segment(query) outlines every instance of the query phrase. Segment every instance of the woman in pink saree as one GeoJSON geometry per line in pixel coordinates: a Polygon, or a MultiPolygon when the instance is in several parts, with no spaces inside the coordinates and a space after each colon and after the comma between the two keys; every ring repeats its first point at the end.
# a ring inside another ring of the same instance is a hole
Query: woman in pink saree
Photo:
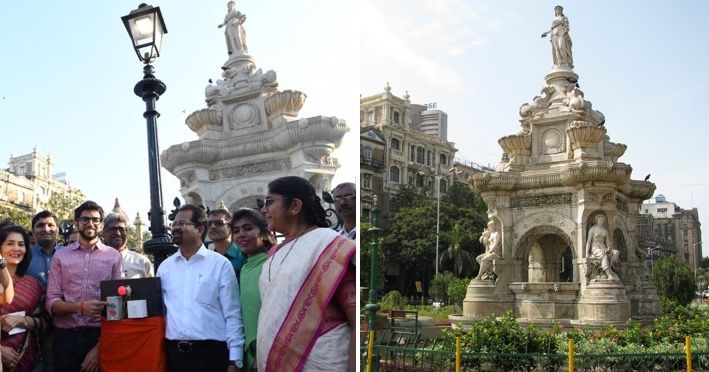
{"type": "Polygon", "coordinates": [[[264,263],[259,282],[262,304],[259,316],[257,342],[257,362],[259,371],[304,371],[314,370],[355,371],[356,324],[355,242],[328,228],[324,210],[311,184],[301,177],[284,177],[271,181],[263,209],[269,228],[284,235],[285,241],[269,250],[269,259],[264,263]]]}

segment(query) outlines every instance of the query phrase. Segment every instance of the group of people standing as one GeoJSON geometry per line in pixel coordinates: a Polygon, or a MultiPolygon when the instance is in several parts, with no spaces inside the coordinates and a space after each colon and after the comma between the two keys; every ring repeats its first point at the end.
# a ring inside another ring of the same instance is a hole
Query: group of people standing
{"type": "MultiPolygon", "coordinates": [[[[301,177],[284,177],[270,182],[262,210],[240,208],[232,213],[223,206],[207,213],[202,208],[188,204],[179,208],[171,226],[172,238],[179,251],[163,261],[155,274],[160,277],[165,314],[165,357],[168,371],[217,371],[354,370],[356,357],[355,242],[345,236],[354,228],[338,232],[329,228],[325,212],[312,185],[301,177]],[[282,243],[277,244],[273,232],[283,235],[282,243]],[[208,235],[211,242],[211,250],[204,243],[208,235]]],[[[76,209],[74,217],[79,241],[64,247],[55,246],[58,230],[56,216],[45,210],[32,219],[32,234],[37,244],[29,248],[29,237],[23,228],[15,225],[0,226],[0,284],[3,290],[0,300],[0,317],[2,325],[2,365],[9,370],[30,371],[41,365],[45,370],[66,371],[100,371],[101,315],[107,303],[100,298],[100,281],[153,276],[152,266],[146,257],[127,249],[127,219],[115,213],[104,216],[102,207],[88,200],[76,209]]],[[[336,208],[355,198],[349,195],[335,196],[336,208]]]]}

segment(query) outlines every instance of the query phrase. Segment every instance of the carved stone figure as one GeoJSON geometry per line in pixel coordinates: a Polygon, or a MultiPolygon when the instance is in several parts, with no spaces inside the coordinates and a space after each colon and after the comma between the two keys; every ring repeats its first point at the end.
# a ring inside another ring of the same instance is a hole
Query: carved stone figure
{"type": "Polygon", "coordinates": [[[595,224],[589,230],[587,237],[586,249],[588,254],[588,265],[586,269],[586,280],[588,281],[597,277],[619,281],[618,275],[613,271],[612,267],[618,263],[620,252],[611,248],[609,234],[606,228],[606,217],[603,215],[597,215],[595,224]]]}
{"type": "Polygon", "coordinates": [[[228,1],[228,10],[223,23],[218,26],[218,28],[226,26],[225,31],[226,42],[229,55],[236,54],[241,54],[248,53],[248,49],[246,45],[246,32],[244,26],[246,18],[245,14],[242,13],[236,9],[234,1],[228,1]]]}
{"type": "Polygon", "coordinates": [[[488,280],[494,280],[497,276],[494,270],[494,261],[501,257],[502,251],[501,236],[498,230],[495,221],[488,221],[488,227],[483,232],[479,240],[486,248],[484,253],[476,257],[476,261],[479,263],[480,267],[479,273],[475,279],[488,280]]]}
{"type": "Polygon", "coordinates": [[[548,36],[546,35],[551,34],[551,38],[553,61],[555,67],[568,68],[573,69],[572,42],[569,33],[569,22],[567,18],[563,13],[563,6],[557,6],[554,8],[555,12],[555,17],[552,23],[550,30],[543,33],[542,38],[548,36]]]}

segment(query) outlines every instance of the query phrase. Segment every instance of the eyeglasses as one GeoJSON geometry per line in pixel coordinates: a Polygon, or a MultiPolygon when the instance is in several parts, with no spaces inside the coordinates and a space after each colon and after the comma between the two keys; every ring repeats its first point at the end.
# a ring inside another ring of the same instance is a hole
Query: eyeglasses
{"type": "Polygon", "coordinates": [[[127,230],[126,228],[122,227],[111,227],[105,230],[109,233],[114,233],[118,232],[124,235],[126,234],[127,230]]]}
{"type": "Polygon", "coordinates": [[[85,225],[91,222],[94,224],[98,224],[102,222],[101,218],[97,217],[81,217],[76,220],[85,225]]]}
{"type": "Polygon", "coordinates": [[[345,195],[335,196],[332,198],[336,201],[343,200],[353,200],[356,198],[356,194],[355,193],[351,193],[345,195]]]}
{"type": "Polygon", "coordinates": [[[276,201],[280,199],[266,198],[264,201],[264,207],[269,207],[276,201]]]}
{"type": "Polygon", "coordinates": [[[228,224],[226,221],[222,220],[215,220],[211,221],[208,221],[208,226],[212,226],[213,225],[218,228],[224,226],[228,224]]]}
{"type": "Polygon", "coordinates": [[[191,225],[196,226],[198,225],[195,223],[187,222],[183,221],[179,221],[171,224],[171,227],[177,227],[181,228],[187,225],[191,225]]]}

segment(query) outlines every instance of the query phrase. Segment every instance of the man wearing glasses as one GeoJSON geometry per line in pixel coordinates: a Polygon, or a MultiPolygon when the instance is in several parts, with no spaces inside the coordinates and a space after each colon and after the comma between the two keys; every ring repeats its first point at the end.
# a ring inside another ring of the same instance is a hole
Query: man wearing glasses
{"type": "Polygon", "coordinates": [[[333,190],[333,197],[335,204],[335,209],[339,216],[343,219],[344,223],[343,227],[339,231],[340,235],[347,237],[354,240],[356,237],[356,187],[354,183],[348,182],[337,185],[333,190]]]}
{"type": "Polygon", "coordinates": [[[237,280],[239,279],[241,269],[246,261],[246,256],[232,240],[231,229],[231,215],[229,211],[222,203],[218,208],[209,212],[208,219],[208,236],[211,240],[214,246],[214,250],[223,255],[229,260],[234,269],[237,280]]]}
{"type": "Polygon", "coordinates": [[[173,241],[180,249],[166,260],[158,267],[157,276],[161,278],[163,300],[166,311],[166,326],[165,330],[167,368],[168,372],[217,371],[238,372],[243,366],[243,349],[244,337],[239,296],[239,288],[231,265],[225,257],[218,253],[207,249],[203,243],[206,233],[207,217],[202,209],[187,203],[179,208],[171,227],[173,241]]]}
{"type": "Polygon", "coordinates": [[[99,238],[103,225],[103,209],[94,201],[86,201],[77,208],[74,213],[76,229],[79,233],[79,241],[56,252],[50,268],[46,298],[46,308],[52,317],[55,328],[54,346],[54,371],[99,371],[98,346],[100,332],[100,319],[101,313],[107,303],[100,300],[100,281],[120,279],[123,272],[120,254],[114,249],[103,244],[99,238]]]}
{"type": "Polygon", "coordinates": [[[106,244],[118,250],[122,257],[122,262],[125,278],[132,279],[153,277],[153,266],[149,259],[143,255],[127,248],[128,234],[128,221],[125,215],[121,213],[111,212],[105,218],[104,223],[105,227],[104,232],[104,240],[106,244]]]}

